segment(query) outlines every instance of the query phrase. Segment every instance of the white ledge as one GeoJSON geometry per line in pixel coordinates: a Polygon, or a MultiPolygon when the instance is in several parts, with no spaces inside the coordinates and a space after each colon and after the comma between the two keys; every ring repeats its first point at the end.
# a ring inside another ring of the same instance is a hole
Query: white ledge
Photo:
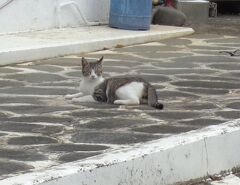
{"type": "Polygon", "coordinates": [[[146,143],[133,146],[127,149],[111,152],[85,160],[68,163],[53,167],[43,171],[35,172],[17,176],[0,181],[0,185],[68,185],[66,184],[77,185],[81,184],[88,185],[117,185],[121,184],[128,185],[164,185],[182,182],[206,176],[206,175],[219,173],[224,170],[229,170],[240,165],[240,137],[240,119],[215,126],[211,126],[201,129],[161,139],[146,143]]]}
{"type": "Polygon", "coordinates": [[[119,44],[124,46],[149,42],[156,41],[163,39],[183,36],[191,34],[194,32],[191,28],[167,26],[159,26],[153,25],[149,31],[131,31],[111,28],[107,26],[96,26],[75,28],[61,29],[50,30],[34,32],[23,33],[4,35],[0,35],[0,65],[5,65],[15,63],[56,57],[65,55],[76,54],[101,50],[105,48],[112,48],[119,44]]]}

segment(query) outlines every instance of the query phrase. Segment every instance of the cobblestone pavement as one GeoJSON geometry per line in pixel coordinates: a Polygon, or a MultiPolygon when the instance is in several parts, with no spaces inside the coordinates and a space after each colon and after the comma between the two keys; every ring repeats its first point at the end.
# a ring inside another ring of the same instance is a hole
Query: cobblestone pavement
{"type": "Polygon", "coordinates": [[[0,76],[0,174],[2,179],[12,174],[21,173],[41,169],[58,164],[82,159],[143,142],[197,129],[210,125],[218,124],[240,117],[240,57],[232,57],[225,53],[218,53],[222,51],[233,51],[240,47],[240,38],[232,36],[222,36],[210,34],[197,34],[190,37],[168,40],[130,47],[111,49],[85,55],[88,57],[94,59],[104,55],[105,59],[104,65],[105,77],[129,74],[142,76],[156,86],[159,97],[166,107],[163,111],[153,109],[147,106],[120,106],[101,104],[77,104],[64,99],[64,95],[78,92],[78,86],[80,79],[80,56],[69,56],[30,63],[1,67],[0,76]]]}

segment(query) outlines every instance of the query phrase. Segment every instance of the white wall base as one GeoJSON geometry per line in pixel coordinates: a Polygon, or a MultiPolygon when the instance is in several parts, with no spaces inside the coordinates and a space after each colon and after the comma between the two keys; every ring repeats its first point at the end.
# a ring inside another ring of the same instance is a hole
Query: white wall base
{"type": "MultiPolygon", "coordinates": [[[[58,5],[68,2],[72,1],[76,2],[88,21],[93,22],[103,22],[108,23],[110,0],[54,0],[14,0],[9,4],[1,9],[0,10],[0,34],[31,31],[42,30],[57,28],[61,25],[63,27],[77,27],[81,26],[85,24],[74,7],[68,6],[63,7],[59,13],[58,9],[58,5]]],[[[0,6],[2,2],[7,0],[0,0],[0,6]]]]}
{"type": "Polygon", "coordinates": [[[0,181],[0,185],[11,185],[15,184],[22,185],[68,185],[66,184],[77,185],[81,184],[88,185],[150,185],[166,185],[186,181],[197,178],[203,177],[209,174],[219,173],[224,170],[229,170],[240,165],[240,119],[220,125],[207,127],[203,129],[161,139],[144,144],[137,145],[131,148],[106,154],[99,157],[93,157],[92,159],[69,163],[65,164],[40,172],[31,173],[12,178],[7,179],[0,181]]]}

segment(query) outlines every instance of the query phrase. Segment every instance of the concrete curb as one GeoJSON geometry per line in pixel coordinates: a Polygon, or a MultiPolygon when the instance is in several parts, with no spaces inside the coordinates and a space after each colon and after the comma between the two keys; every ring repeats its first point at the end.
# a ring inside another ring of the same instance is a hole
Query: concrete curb
{"type": "Polygon", "coordinates": [[[194,33],[193,29],[189,28],[180,27],[164,26],[156,26],[152,25],[150,31],[132,31],[122,30],[110,28],[106,26],[102,26],[82,28],[75,28],[59,30],[52,30],[35,32],[14,34],[8,35],[4,35],[0,36],[0,40],[1,44],[0,49],[0,65],[4,65],[22,62],[56,57],[65,55],[76,54],[101,50],[105,48],[111,48],[117,45],[122,45],[124,46],[149,42],[161,40],[162,39],[178,37],[188,35],[194,33]]]}
{"type": "Polygon", "coordinates": [[[187,181],[206,176],[206,175],[219,173],[224,170],[229,170],[240,165],[240,159],[239,155],[240,151],[239,144],[240,146],[240,118],[217,126],[210,126],[202,129],[157,140],[148,143],[136,145],[130,148],[105,154],[101,156],[94,157],[88,160],[69,163],[57,166],[44,171],[30,173],[7,179],[0,181],[1,185],[60,185],[68,185],[66,184],[77,185],[81,184],[88,185],[118,185],[122,184],[129,185],[164,185],[187,181]]]}

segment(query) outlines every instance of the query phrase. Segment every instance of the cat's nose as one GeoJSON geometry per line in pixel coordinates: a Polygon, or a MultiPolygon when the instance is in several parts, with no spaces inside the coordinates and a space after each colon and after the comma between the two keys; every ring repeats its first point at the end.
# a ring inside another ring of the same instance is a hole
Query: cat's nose
{"type": "Polygon", "coordinates": [[[91,79],[95,79],[97,77],[92,75],[90,77],[91,79]]]}

